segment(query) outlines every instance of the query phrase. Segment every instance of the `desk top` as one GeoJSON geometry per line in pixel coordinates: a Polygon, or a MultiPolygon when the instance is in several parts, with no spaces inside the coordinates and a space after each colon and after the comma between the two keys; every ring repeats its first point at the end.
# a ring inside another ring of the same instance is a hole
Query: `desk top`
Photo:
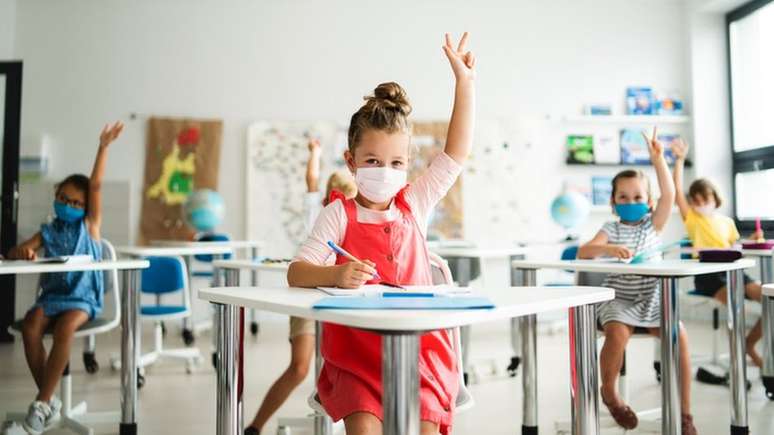
{"type": "Polygon", "coordinates": [[[499,248],[458,247],[456,246],[429,246],[430,251],[444,258],[460,257],[465,258],[472,258],[489,259],[498,257],[508,259],[508,257],[519,255],[526,255],[530,249],[523,247],[516,247],[518,246],[499,248]]]}
{"type": "Polygon", "coordinates": [[[560,269],[578,272],[589,272],[627,274],[664,277],[683,277],[736,270],[754,267],[756,263],[750,259],[742,259],[729,263],[702,263],[695,260],[668,260],[656,261],[633,264],[604,260],[563,260],[541,261],[513,260],[512,268],[533,270],[540,269],[560,269]]]}
{"type": "Polygon", "coordinates": [[[320,291],[313,289],[282,287],[227,287],[203,289],[198,291],[198,298],[212,302],[234,305],[366,329],[388,331],[417,332],[455,327],[522,316],[601,302],[614,298],[614,291],[608,288],[571,286],[567,287],[506,287],[488,292],[497,308],[488,310],[316,310],[311,307],[315,302],[326,295],[320,291]]]}
{"type": "Polygon", "coordinates": [[[116,247],[116,252],[119,254],[136,257],[161,256],[181,256],[204,255],[223,255],[232,253],[233,249],[223,246],[208,246],[186,247],[159,247],[137,246],[122,246],[116,247]]]}
{"type": "Polygon", "coordinates": [[[774,284],[766,284],[762,285],[762,291],[765,296],[774,297],[774,284]]]}
{"type": "Polygon", "coordinates": [[[63,272],[102,270],[144,269],[149,267],[149,262],[146,260],[119,260],[115,261],[84,262],[46,263],[38,263],[27,261],[3,261],[0,265],[0,275],[15,274],[33,274],[63,272]]]}
{"type": "Polygon", "coordinates": [[[153,240],[150,245],[157,247],[170,247],[205,248],[214,246],[235,249],[257,248],[261,248],[265,246],[264,241],[252,240],[239,240],[217,241],[190,241],[168,240],[153,240]]]}
{"type": "Polygon", "coordinates": [[[217,268],[230,269],[254,270],[261,271],[270,271],[287,272],[290,263],[266,263],[247,260],[213,260],[213,266],[217,268]]]}

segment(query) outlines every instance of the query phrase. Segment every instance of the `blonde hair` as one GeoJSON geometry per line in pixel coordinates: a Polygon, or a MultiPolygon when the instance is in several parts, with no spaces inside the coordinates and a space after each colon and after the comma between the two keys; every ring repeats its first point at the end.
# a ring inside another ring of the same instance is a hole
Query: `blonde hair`
{"type": "Polygon", "coordinates": [[[348,172],[340,171],[332,173],[327,182],[325,196],[323,200],[324,204],[328,203],[330,196],[332,190],[336,190],[342,193],[347,198],[354,198],[357,194],[357,188],[353,177],[348,172]]]}
{"type": "Polygon", "coordinates": [[[353,154],[364,133],[369,130],[378,130],[388,133],[403,132],[410,134],[411,127],[408,117],[412,109],[404,89],[398,84],[393,82],[379,84],[374,90],[373,95],[364,96],[365,104],[356,112],[351,117],[348,134],[348,148],[353,154]]]}

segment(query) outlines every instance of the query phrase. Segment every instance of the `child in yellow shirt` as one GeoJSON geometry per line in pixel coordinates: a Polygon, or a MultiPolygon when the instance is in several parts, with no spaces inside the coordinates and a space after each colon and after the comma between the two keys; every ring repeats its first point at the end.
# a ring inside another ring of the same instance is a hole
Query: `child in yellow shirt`
{"type": "MultiPolygon", "coordinates": [[[[716,213],[722,202],[715,186],[707,179],[697,179],[691,185],[686,196],[683,191],[683,169],[688,146],[682,139],[672,144],[672,149],[676,159],[673,175],[676,192],[675,198],[682,217],[687,234],[696,250],[711,248],[730,248],[739,241],[740,235],[732,218],[716,213]]],[[[715,298],[723,304],[727,303],[727,290],[726,273],[719,273],[695,276],[695,285],[697,292],[715,298]]],[[[754,347],[762,335],[761,321],[759,319],[748,335],[746,341],[747,353],[758,367],[762,367],[762,359],[754,347]]],[[[749,300],[761,301],[761,285],[744,273],[745,295],[749,300]]],[[[750,238],[758,239],[763,237],[763,233],[758,231],[750,238]]]]}

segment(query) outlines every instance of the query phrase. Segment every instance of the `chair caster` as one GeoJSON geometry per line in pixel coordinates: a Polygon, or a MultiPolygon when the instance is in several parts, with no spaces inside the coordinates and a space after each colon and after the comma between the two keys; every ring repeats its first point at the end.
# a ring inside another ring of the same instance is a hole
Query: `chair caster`
{"type": "Polygon", "coordinates": [[[217,369],[217,353],[215,352],[214,351],[211,355],[211,361],[213,368],[217,369]]]}
{"type": "Polygon", "coordinates": [[[654,361],[653,363],[653,367],[655,372],[657,383],[661,383],[662,378],[661,371],[661,365],[660,361],[654,361]]]}
{"type": "Polygon", "coordinates": [[[145,385],[145,379],[144,375],[140,374],[138,370],[137,379],[137,388],[140,389],[145,385]]]}
{"type": "Polygon", "coordinates": [[[257,322],[251,322],[250,325],[250,331],[253,336],[254,336],[258,334],[260,330],[259,325],[257,322]]]}
{"type": "Polygon", "coordinates": [[[764,386],[765,390],[766,397],[771,401],[774,401],[774,377],[766,376],[762,376],[762,382],[764,386]]]}
{"type": "Polygon", "coordinates": [[[195,338],[193,334],[193,331],[189,329],[184,329],[182,333],[182,337],[185,344],[185,345],[190,346],[194,344],[195,340],[195,338]]]}
{"type": "Polygon", "coordinates": [[[518,368],[520,366],[521,358],[517,356],[515,356],[510,358],[510,363],[507,368],[507,372],[510,377],[516,377],[518,368]]]}
{"type": "Polygon", "coordinates": [[[468,386],[469,384],[469,374],[466,372],[464,372],[463,375],[463,381],[465,386],[468,386]]]}
{"type": "Polygon", "coordinates": [[[99,364],[96,359],[94,352],[83,352],[83,360],[86,371],[91,374],[97,373],[99,369],[99,364]]]}
{"type": "Polygon", "coordinates": [[[164,337],[166,337],[167,333],[167,328],[165,322],[161,321],[163,322],[160,322],[161,330],[163,338],[164,337]]]}

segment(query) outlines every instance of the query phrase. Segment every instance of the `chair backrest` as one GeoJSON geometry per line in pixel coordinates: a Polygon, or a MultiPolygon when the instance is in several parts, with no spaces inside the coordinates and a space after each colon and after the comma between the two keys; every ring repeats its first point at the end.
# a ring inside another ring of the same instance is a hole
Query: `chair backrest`
{"type": "Polygon", "coordinates": [[[176,292],[186,290],[188,286],[187,279],[187,273],[185,263],[181,257],[177,256],[164,256],[162,257],[147,257],[150,266],[142,271],[141,287],[142,293],[160,294],[176,292]]]}
{"type": "Polygon", "coordinates": [[[431,265],[432,281],[434,285],[453,284],[453,278],[447,261],[433,252],[429,252],[429,256],[431,265]]]}
{"type": "MultiPolygon", "coordinates": [[[[210,242],[225,241],[229,241],[230,239],[227,234],[213,233],[203,233],[197,237],[197,241],[202,242],[210,242]]],[[[194,256],[196,260],[201,262],[210,263],[214,261],[214,256],[210,254],[199,254],[194,256]]],[[[222,257],[225,259],[230,259],[232,254],[227,254],[222,257]]]]}
{"type": "Polygon", "coordinates": [[[561,260],[575,260],[577,257],[577,255],[579,247],[578,245],[567,246],[562,252],[561,255],[561,260]]]}
{"type": "MultiPolygon", "coordinates": [[[[685,238],[680,241],[680,248],[692,248],[693,246],[692,242],[689,238],[685,238]]],[[[687,259],[689,260],[693,258],[693,254],[689,253],[682,253],[681,251],[680,255],[680,259],[687,259]]]]}

